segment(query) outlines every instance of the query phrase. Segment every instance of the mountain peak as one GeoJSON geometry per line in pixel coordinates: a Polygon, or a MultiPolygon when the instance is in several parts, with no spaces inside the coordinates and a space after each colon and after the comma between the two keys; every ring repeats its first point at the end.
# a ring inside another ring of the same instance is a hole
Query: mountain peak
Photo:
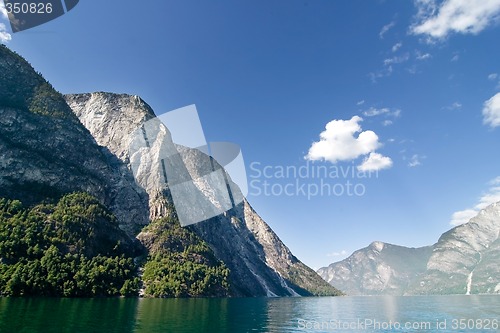
{"type": "Polygon", "coordinates": [[[0,106],[28,111],[32,113],[55,118],[69,120],[73,122],[78,122],[78,120],[65,102],[63,96],[53,88],[51,84],[43,78],[41,74],[36,72],[30,64],[23,58],[0,43],[0,106]]]}
{"type": "Polygon", "coordinates": [[[382,242],[378,241],[374,241],[368,246],[371,248],[379,252],[381,252],[384,248],[386,244],[382,242]]]}

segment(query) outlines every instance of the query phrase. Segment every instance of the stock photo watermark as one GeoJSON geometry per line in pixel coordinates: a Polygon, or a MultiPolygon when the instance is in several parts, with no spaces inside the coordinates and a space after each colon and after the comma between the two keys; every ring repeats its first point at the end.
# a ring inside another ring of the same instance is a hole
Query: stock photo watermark
{"type": "Polygon", "coordinates": [[[404,322],[389,320],[382,320],[371,318],[359,318],[352,320],[347,320],[333,319],[325,321],[310,320],[304,319],[297,319],[297,328],[302,330],[311,331],[333,331],[346,330],[355,332],[360,331],[374,330],[379,331],[434,331],[461,331],[468,330],[497,331],[500,327],[500,320],[495,318],[478,318],[474,319],[470,318],[439,319],[426,321],[408,321],[404,322]]]}
{"type": "Polygon", "coordinates": [[[79,0],[46,0],[30,1],[8,0],[3,0],[4,4],[4,9],[10,22],[11,28],[13,33],[24,31],[46,23],[55,19],[65,14],[74,8],[79,2],[79,0]]]}
{"type": "Polygon", "coordinates": [[[338,197],[346,196],[349,197],[360,197],[365,195],[367,191],[366,184],[366,179],[378,178],[378,171],[360,171],[354,164],[348,165],[330,165],[318,164],[308,161],[304,164],[299,166],[293,165],[265,165],[259,162],[252,162],[249,166],[249,194],[253,196],[276,196],[303,197],[310,200],[315,197],[323,196],[338,197]]]}
{"type": "Polygon", "coordinates": [[[163,193],[168,192],[173,201],[181,227],[197,223],[225,213],[243,202],[244,198],[247,194],[247,180],[244,162],[240,147],[236,144],[228,142],[207,142],[195,104],[178,109],[168,112],[148,120],[141,124],[131,135],[129,139],[129,149],[130,163],[136,182],[145,188],[154,188],[156,192],[163,193]]]}
{"type": "Polygon", "coordinates": [[[255,160],[249,164],[249,175],[247,172],[240,147],[236,143],[222,142],[207,142],[195,104],[159,115],[144,122],[129,137],[129,152],[131,168],[137,183],[146,188],[153,188],[159,193],[168,193],[172,199],[181,225],[185,226],[200,222],[225,213],[241,204],[246,196],[275,196],[300,197],[310,200],[316,197],[363,197],[367,192],[366,184],[369,179],[378,178],[378,171],[363,171],[353,164],[347,165],[338,164],[328,165],[307,161],[300,165],[266,165],[255,160]]]}

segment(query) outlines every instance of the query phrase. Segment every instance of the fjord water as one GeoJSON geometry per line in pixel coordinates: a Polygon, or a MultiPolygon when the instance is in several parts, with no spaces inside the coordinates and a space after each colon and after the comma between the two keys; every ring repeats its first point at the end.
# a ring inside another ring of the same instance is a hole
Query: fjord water
{"type": "Polygon", "coordinates": [[[499,332],[498,325],[500,321],[500,296],[432,296],[410,297],[335,297],[301,298],[167,299],[71,299],[49,298],[0,298],[0,332],[108,332],[149,332],[229,332],[233,333],[242,332],[499,332]]]}

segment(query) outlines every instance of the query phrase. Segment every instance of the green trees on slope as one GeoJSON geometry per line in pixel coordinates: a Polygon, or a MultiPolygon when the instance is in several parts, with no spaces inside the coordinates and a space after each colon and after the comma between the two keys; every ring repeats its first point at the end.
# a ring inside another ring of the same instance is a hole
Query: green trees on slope
{"type": "Polygon", "coordinates": [[[119,227],[115,217],[93,197],[85,193],[73,193],[63,197],[55,204],[43,203],[27,209],[19,201],[0,198],[0,296],[53,296],[76,297],[111,296],[136,296],[144,283],[144,295],[151,297],[180,297],[227,296],[229,287],[229,269],[217,259],[208,245],[187,228],[182,228],[175,216],[154,221],[143,229],[138,238],[149,248],[149,255],[145,261],[143,269],[143,282],[138,276],[138,268],[133,258],[144,253],[119,227]]]}
{"type": "Polygon", "coordinates": [[[124,244],[125,236],[118,226],[115,218],[90,195],[83,193],[65,195],[56,205],[41,204],[29,209],[24,208],[20,202],[15,200],[0,199],[0,294],[15,296],[44,295],[49,296],[110,296],[137,292],[138,284],[135,277],[136,267],[130,255],[132,250],[124,244]]]}
{"type": "Polygon", "coordinates": [[[145,295],[156,297],[185,297],[208,296],[227,296],[229,287],[229,269],[220,261],[216,258],[209,246],[190,230],[181,227],[175,216],[154,221],[144,229],[139,238],[144,243],[149,243],[150,255],[144,267],[143,279],[145,287],[145,295]]]}

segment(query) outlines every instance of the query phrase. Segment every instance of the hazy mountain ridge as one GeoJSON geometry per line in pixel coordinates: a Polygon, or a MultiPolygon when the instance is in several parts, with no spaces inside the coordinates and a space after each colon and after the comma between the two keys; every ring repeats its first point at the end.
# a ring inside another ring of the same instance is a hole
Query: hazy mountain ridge
{"type": "Polygon", "coordinates": [[[325,280],[341,289],[349,295],[399,295],[403,294],[410,284],[422,274],[425,272],[427,262],[432,253],[432,246],[419,248],[409,248],[381,242],[374,242],[367,247],[356,251],[349,257],[339,262],[334,263],[327,267],[321,268],[317,271],[325,280]]]}
{"type": "Polygon", "coordinates": [[[415,249],[402,247],[376,242],[367,248],[356,251],[349,258],[320,269],[317,271],[325,280],[350,294],[368,295],[379,294],[414,295],[439,294],[495,294],[500,293],[500,203],[495,203],[482,210],[467,223],[453,228],[443,234],[433,246],[415,249]],[[374,244],[379,244],[379,248],[394,248],[392,260],[384,255],[384,250],[376,252],[374,244]],[[398,283],[394,283],[396,276],[402,277],[398,283]],[[399,264],[394,263],[395,258],[399,264]]]}

